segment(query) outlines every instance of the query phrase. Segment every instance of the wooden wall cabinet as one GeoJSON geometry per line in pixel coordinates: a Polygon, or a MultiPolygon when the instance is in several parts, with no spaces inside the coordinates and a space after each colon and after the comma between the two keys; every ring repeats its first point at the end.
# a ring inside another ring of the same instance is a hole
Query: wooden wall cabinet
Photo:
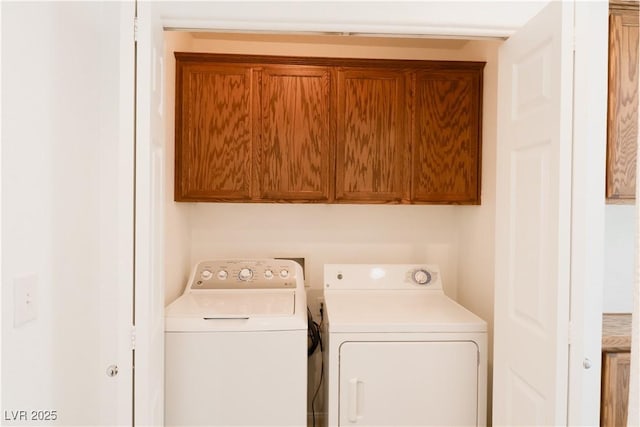
{"type": "Polygon", "coordinates": [[[607,149],[606,186],[607,203],[631,203],[635,202],[636,178],[636,161],[638,126],[638,47],[640,34],[637,2],[619,1],[610,3],[609,26],[609,69],[607,149]]]}
{"type": "Polygon", "coordinates": [[[360,203],[439,203],[480,204],[482,73],[484,63],[472,62],[415,61],[251,56],[176,53],[176,151],[175,200],[180,201],[238,201],[360,203]]]}
{"type": "Polygon", "coordinates": [[[630,351],[616,352],[603,351],[602,376],[601,411],[601,427],[609,427],[626,426],[627,422],[630,372],[630,351]]]}

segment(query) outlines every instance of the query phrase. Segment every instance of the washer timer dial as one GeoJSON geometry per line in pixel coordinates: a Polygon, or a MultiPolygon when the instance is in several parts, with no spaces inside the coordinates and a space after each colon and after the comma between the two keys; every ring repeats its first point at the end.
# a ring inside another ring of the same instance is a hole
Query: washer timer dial
{"type": "Polygon", "coordinates": [[[426,285],[430,282],[432,277],[430,272],[424,269],[418,269],[413,272],[411,276],[414,283],[421,285],[426,285]]]}
{"type": "Polygon", "coordinates": [[[249,281],[253,276],[253,271],[249,268],[243,268],[239,271],[238,276],[238,278],[242,281],[249,281]]]}

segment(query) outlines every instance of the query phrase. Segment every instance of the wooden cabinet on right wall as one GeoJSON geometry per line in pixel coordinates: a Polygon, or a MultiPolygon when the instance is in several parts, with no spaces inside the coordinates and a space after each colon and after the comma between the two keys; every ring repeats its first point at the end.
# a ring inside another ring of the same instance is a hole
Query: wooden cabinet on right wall
{"type": "Polygon", "coordinates": [[[602,368],[601,418],[601,427],[627,426],[630,370],[630,351],[614,352],[607,351],[603,353],[602,368]]]}
{"type": "Polygon", "coordinates": [[[609,24],[609,70],[607,148],[606,183],[606,197],[608,203],[631,203],[635,202],[636,161],[638,126],[638,58],[639,32],[638,2],[626,1],[612,1],[610,5],[609,24]]]}

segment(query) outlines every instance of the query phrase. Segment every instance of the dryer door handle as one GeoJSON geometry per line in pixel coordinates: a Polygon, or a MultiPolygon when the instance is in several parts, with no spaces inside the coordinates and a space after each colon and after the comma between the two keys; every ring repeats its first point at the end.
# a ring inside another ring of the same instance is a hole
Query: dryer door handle
{"type": "Polygon", "coordinates": [[[357,378],[351,378],[348,382],[348,396],[347,417],[349,422],[355,423],[362,419],[364,393],[363,392],[364,383],[357,378]]]}

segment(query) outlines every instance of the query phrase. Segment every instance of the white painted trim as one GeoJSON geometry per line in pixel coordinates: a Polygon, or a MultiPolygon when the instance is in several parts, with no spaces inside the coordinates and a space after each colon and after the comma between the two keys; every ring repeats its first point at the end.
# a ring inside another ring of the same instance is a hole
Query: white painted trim
{"type": "Polygon", "coordinates": [[[410,37],[429,37],[440,36],[450,38],[473,39],[477,38],[504,39],[513,34],[514,30],[509,28],[465,27],[459,27],[454,24],[424,25],[405,26],[401,25],[363,25],[351,23],[347,24],[305,24],[290,22],[278,22],[260,23],[244,21],[163,20],[163,26],[165,30],[186,30],[238,32],[249,33],[274,33],[324,35],[366,36],[391,37],[405,36],[410,37]]]}
{"type": "Polygon", "coordinates": [[[569,367],[569,392],[568,425],[595,425],[599,424],[602,312],[603,299],[605,215],[604,194],[606,152],[608,57],[608,2],[594,2],[587,4],[577,1],[575,5],[574,115],[571,250],[571,298],[570,315],[571,321],[569,367]]]}
{"type": "MultiPolygon", "coordinates": [[[[3,260],[2,253],[3,240],[2,231],[4,228],[1,224],[5,224],[2,221],[3,205],[2,188],[5,188],[2,184],[2,152],[4,151],[0,145],[0,147],[0,260],[3,260]]],[[[0,135],[3,135],[2,130],[2,108],[3,102],[1,102],[2,98],[2,84],[0,84],[0,135]]],[[[2,362],[3,347],[2,349],[2,339],[0,339],[0,378],[5,378],[2,374],[2,368],[4,365],[2,362]]],[[[2,34],[2,6],[0,3],[0,34],[2,34]]],[[[0,316],[0,331],[4,331],[4,326],[2,320],[3,316],[0,316]]],[[[2,295],[5,293],[0,289],[0,307],[5,307],[2,303],[2,295]]],[[[5,402],[2,395],[2,391],[3,387],[0,387],[0,402],[5,402]]],[[[3,262],[0,262],[0,277],[4,277],[2,274],[3,266],[3,262]]],[[[0,60],[2,57],[2,43],[0,43],[0,60]]],[[[0,67],[0,82],[2,82],[2,67],[0,67]]]]}
{"type": "Polygon", "coordinates": [[[164,126],[161,115],[162,93],[157,81],[162,60],[164,38],[156,4],[152,2],[139,2],[138,7],[137,32],[137,91],[136,154],[135,179],[136,183],[135,248],[135,292],[136,358],[134,401],[135,426],[152,426],[163,425],[164,383],[164,271],[161,259],[163,255],[164,205],[164,177],[156,174],[163,163],[164,149],[164,126]]]}
{"type": "Polygon", "coordinates": [[[122,254],[118,264],[118,276],[121,281],[118,287],[118,350],[118,360],[121,361],[119,389],[116,397],[118,410],[117,419],[119,425],[125,425],[131,422],[133,407],[133,396],[132,387],[134,375],[133,368],[133,356],[130,347],[130,336],[128,332],[131,328],[134,302],[132,290],[133,282],[133,209],[134,205],[133,194],[133,135],[135,123],[133,107],[134,85],[134,46],[132,42],[133,30],[131,23],[134,13],[134,3],[124,2],[120,4],[120,26],[119,30],[120,62],[119,124],[118,161],[118,190],[120,206],[118,213],[119,232],[123,235],[119,240],[118,253],[122,254]]]}
{"type": "Polygon", "coordinates": [[[286,1],[282,2],[256,1],[246,1],[158,2],[162,23],[165,29],[213,30],[224,31],[265,32],[355,34],[442,36],[465,38],[485,37],[504,38],[510,35],[544,7],[548,0],[536,0],[524,2],[504,1],[440,0],[421,1],[286,1]]]}

